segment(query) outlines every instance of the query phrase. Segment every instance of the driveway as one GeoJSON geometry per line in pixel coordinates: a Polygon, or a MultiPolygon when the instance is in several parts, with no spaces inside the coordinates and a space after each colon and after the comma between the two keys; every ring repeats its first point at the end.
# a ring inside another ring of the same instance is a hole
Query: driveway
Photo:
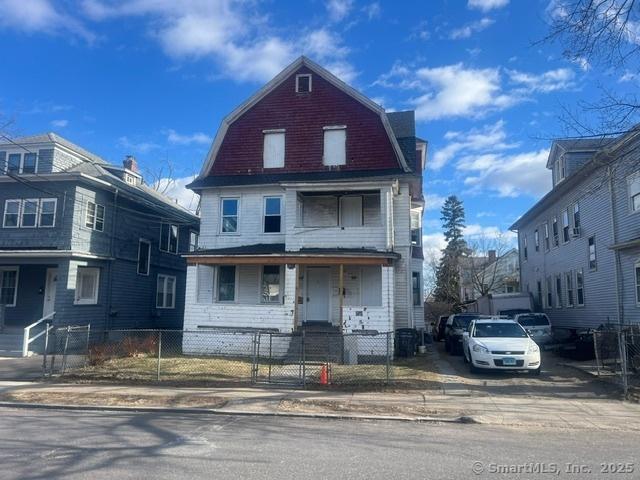
{"type": "Polygon", "coordinates": [[[461,355],[452,356],[445,352],[443,342],[434,343],[435,356],[433,356],[438,370],[442,377],[444,393],[451,395],[516,395],[538,397],[586,399],[601,398],[620,398],[620,391],[615,385],[603,382],[589,375],[572,368],[561,365],[566,360],[550,352],[542,352],[542,371],[540,376],[522,372],[494,371],[471,374],[461,355]]]}

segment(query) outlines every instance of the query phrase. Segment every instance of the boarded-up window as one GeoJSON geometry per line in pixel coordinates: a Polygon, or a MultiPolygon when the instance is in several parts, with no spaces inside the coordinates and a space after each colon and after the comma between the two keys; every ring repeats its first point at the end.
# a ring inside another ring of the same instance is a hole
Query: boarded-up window
{"type": "Polygon", "coordinates": [[[362,226],[362,196],[344,196],[340,198],[340,225],[345,227],[362,226]]]}
{"type": "Polygon", "coordinates": [[[345,149],[346,145],[346,128],[341,128],[325,127],[324,136],[324,146],[323,163],[328,166],[343,165],[346,163],[346,153],[345,149]]]}
{"type": "Polygon", "coordinates": [[[381,266],[367,266],[362,268],[361,295],[363,306],[382,306],[382,287],[381,266]]]}
{"type": "Polygon", "coordinates": [[[377,226],[381,224],[381,215],[380,194],[367,194],[363,196],[363,224],[366,226],[377,226]]]}
{"type": "Polygon", "coordinates": [[[263,156],[264,168],[280,168],[284,167],[285,149],[285,132],[264,132],[264,147],[263,156]]]}
{"type": "Polygon", "coordinates": [[[337,211],[338,213],[337,202],[337,197],[333,196],[306,196],[303,201],[303,226],[336,226],[338,222],[337,211]]]}
{"type": "Polygon", "coordinates": [[[214,267],[209,265],[197,265],[197,303],[213,303],[214,281],[214,267]]]}

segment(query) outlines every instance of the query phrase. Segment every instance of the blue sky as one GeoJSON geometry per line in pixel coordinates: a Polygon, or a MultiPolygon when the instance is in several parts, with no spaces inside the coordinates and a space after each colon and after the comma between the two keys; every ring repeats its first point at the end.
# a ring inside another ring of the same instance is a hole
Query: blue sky
{"type": "MultiPolygon", "coordinates": [[[[638,86],[638,77],[624,72],[601,71],[584,61],[571,63],[562,58],[559,45],[535,43],[546,35],[548,18],[556,12],[559,0],[356,1],[352,0],[269,1],[159,0],[105,1],[0,0],[0,42],[4,67],[0,79],[0,112],[12,135],[54,131],[117,164],[125,154],[135,154],[143,168],[155,168],[159,160],[169,159],[176,167],[176,175],[186,180],[198,170],[221,119],[298,55],[306,54],[390,110],[416,109],[418,135],[429,141],[429,166],[425,176],[426,213],[424,228],[426,246],[436,249],[443,245],[438,212],[443,198],[454,193],[465,201],[469,236],[503,231],[550,188],[550,175],[544,167],[551,137],[566,134],[559,117],[563,108],[575,108],[578,102],[597,99],[599,84],[621,91],[638,86]]],[[[175,191],[189,202],[191,196],[175,191]]]]}

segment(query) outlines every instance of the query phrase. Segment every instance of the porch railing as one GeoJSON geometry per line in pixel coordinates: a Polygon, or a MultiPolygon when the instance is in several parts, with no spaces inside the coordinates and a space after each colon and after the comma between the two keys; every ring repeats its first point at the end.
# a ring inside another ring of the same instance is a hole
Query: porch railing
{"type": "Polygon", "coordinates": [[[39,338],[47,333],[53,326],[46,323],[44,330],[37,334],[31,337],[31,330],[42,323],[47,322],[55,316],[55,312],[52,312],[33,323],[24,328],[22,354],[23,357],[27,357],[29,354],[29,345],[39,338]]]}

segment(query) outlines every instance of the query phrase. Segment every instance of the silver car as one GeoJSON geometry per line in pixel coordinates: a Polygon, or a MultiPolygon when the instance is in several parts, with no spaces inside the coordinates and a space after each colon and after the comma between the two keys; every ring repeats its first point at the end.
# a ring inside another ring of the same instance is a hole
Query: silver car
{"type": "Polygon", "coordinates": [[[514,317],[514,320],[520,324],[530,335],[533,340],[539,345],[552,343],[553,339],[551,322],[546,314],[542,313],[525,313],[523,314],[519,314],[514,317]]]}

